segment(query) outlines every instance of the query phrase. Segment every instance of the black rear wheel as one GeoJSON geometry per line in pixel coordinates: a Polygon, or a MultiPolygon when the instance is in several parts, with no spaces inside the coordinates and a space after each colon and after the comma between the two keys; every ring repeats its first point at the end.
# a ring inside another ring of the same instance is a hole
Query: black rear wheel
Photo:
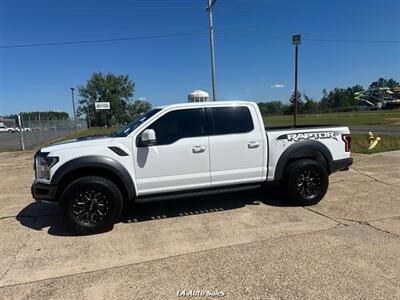
{"type": "Polygon", "coordinates": [[[326,194],[329,180],[326,168],[319,162],[309,159],[304,159],[293,162],[287,169],[286,176],[286,180],[287,192],[291,202],[297,205],[305,206],[317,204],[326,194]]]}
{"type": "Polygon", "coordinates": [[[121,214],[123,206],[123,199],[120,191],[116,185],[111,181],[105,178],[94,176],[86,176],[78,179],[69,184],[63,192],[61,196],[60,205],[63,218],[66,225],[75,231],[84,234],[88,234],[104,232],[112,229],[115,222],[117,222],[121,214]]]}

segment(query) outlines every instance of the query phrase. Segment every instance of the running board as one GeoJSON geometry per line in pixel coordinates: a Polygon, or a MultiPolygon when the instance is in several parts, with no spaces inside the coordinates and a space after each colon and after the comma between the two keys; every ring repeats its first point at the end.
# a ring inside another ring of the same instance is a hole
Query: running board
{"type": "Polygon", "coordinates": [[[224,193],[236,192],[249,190],[261,188],[262,184],[253,184],[251,185],[245,185],[233,186],[214,188],[208,189],[192,190],[159,194],[147,196],[141,196],[137,197],[134,201],[140,203],[166,200],[173,199],[177,199],[189,197],[194,197],[210,195],[224,193]]]}

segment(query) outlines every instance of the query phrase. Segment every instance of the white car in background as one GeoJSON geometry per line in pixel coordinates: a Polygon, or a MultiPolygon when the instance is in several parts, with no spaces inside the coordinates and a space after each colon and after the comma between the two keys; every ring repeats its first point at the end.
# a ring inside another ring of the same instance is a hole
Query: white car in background
{"type": "Polygon", "coordinates": [[[31,132],[32,130],[31,128],[27,127],[21,127],[23,128],[19,127],[15,127],[14,130],[14,131],[19,132],[22,130],[24,132],[31,132]]]}
{"type": "Polygon", "coordinates": [[[4,125],[0,125],[0,132],[14,133],[15,132],[14,128],[10,128],[4,125]]]}

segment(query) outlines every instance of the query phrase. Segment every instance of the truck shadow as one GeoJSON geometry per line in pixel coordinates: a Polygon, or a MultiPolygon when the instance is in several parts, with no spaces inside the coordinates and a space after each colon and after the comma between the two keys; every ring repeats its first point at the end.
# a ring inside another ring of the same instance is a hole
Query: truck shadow
{"type": "Polygon", "coordinates": [[[292,204],[281,200],[285,198],[277,193],[271,191],[267,193],[257,190],[249,191],[237,193],[230,193],[207,196],[196,197],[177,199],[148,203],[136,203],[127,208],[121,218],[121,222],[126,223],[131,223],[142,222],[152,220],[181,217],[238,209],[247,205],[259,205],[263,204],[273,206],[279,206],[288,207],[292,204]]]}
{"type": "MultiPolygon", "coordinates": [[[[266,189],[234,193],[221,194],[209,196],[195,197],[169,200],[165,201],[145,203],[135,203],[127,207],[120,218],[120,222],[125,223],[134,223],[150,221],[161,219],[172,218],[226,211],[240,208],[249,205],[264,205],[284,207],[288,207],[293,206],[274,188],[270,189],[266,189]]],[[[48,234],[58,236],[80,236],[64,226],[60,217],[57,204],[34,202],[22,209],[16,217],[20,224],[34,230],[41,231],[48,228],[48,234]]]]}

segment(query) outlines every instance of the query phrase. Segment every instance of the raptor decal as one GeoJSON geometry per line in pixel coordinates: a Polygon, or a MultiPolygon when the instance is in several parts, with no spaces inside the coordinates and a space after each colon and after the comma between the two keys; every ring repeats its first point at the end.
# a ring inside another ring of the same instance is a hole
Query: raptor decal
{"type": "Polygon", "coordinates": [[[337,138],[334,131],[329,131],[327,132],[312,132],[294,133],[282,135],[277,138],[279,140],[285,139],[289,141],[290,143],[291,141],[298,142],[304,140],[308,140],[313,139],[311,140],[328,139],[333,139],[337,141],[337,138]]]}

